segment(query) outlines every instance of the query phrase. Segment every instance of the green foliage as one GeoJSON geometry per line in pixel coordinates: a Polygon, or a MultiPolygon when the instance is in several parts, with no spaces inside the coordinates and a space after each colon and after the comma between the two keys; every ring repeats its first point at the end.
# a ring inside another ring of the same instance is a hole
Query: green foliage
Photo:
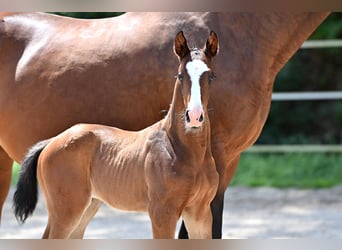
{"type": "Polygon", "coordinates": [[[11,184],[13,185],[17,183],[19,176],[20,169],[20,165],[18,163],[14,162],[13,165],[12,173],[12,177],[11,184]]]}
{"type": "Polygon", "coordinates": [[[103,18],[119,16],[125,12],[51,12],[51,13],[59,15],[71,17],[78,18],[90,19],[103,18]]]}
{"type": "Polygon", "coordinates": [[[342,38],[342,23],[341,21],[342,17],[342,13],[338,12],[334,12],[329,15],[325,20],[316,30],[310,37],[309,39],[331,39],[342,38]]]}
{"type": "MultiPolygon", "coordinates": [[[[341,100],[335,100],[333,101],[289,101],[273,102],[270,111],[269,116],[261,135],[256,144],[305,144],[309,143],[322,144],[342,144],[342,105],[341,100]]],[[[299,50],[289,61],[279,73],[276,78],[274,86],[274,92],[289,92],[296,91],[300,92],[309,91],[333,91],[342,89],[342,48],[307,49],[299,50]]],[[[331,39],[342,38],[342,13],[333,13],[321,24],[311,37],[311,39],[331,39]]]]}
{"type": "Polygon", "coordinates": [[[283,188],[289,187],[304,188],[324,188],[342,184],[342,154],[308,153],[298,153],[268,154],[244,153],[241,157],[238,169],[232,181],[232,185],[253,186],[269,186],[283,188]]]}

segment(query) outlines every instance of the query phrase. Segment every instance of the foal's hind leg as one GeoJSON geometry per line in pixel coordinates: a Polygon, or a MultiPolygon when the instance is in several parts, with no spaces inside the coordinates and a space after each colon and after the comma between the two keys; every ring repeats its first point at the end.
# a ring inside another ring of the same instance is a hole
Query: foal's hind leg
{"type": "Polygon", "coordinates": [[[80,222],[76,228],[72,233],[70,237],[70,238],[75,239],[79,239],[83,238],[85,231],[86,228],[90,221],[95,215],[99,209],[101,204],[101,201],[98,200],[93,198],[90,205],[88,207],[84,213],[80,221],[80,222]]]}
{"type": "Polygon", "coordinates": [[[44,238],[69,238],[80,223],[83,215],[91,202],[91,189],[88,175],[84,168],[79,167],[77,163],[68,165],[56,164],[48,164],[44,166],[44,161],[42,166],[38,172],[38,177],[45,200],[48,212],[48,224],[44,234],[44,238]]]}
{"type": "Polygon", "coordinates": [[[47,202],[48,211],[49,215],[48,220],[48,224],[44,234],[43,238],[57,239],[70,238],[73,232],[79,224],[86,209],[90,203],[90,196],[81,198],[68,199],[64,200],[62,197],[58,196],[54,198],[57,199],[59,204],[53,204],[47,202]]]}
{"type": "Polygon", "coordinates": [[[91,202],[91,190],[90,171],[93,152],[96,141],[94,136],[91,132],[82,130],[82,126],[62,134],[54,139],[42,153],[39,158],[39,163],[37,171],[38,178],[42,191],[44,195],[48,212],[48,217],[49,223],[47,228],[48,232],[48,238],[69,238],[80,223],[83,215],[91,202]]]}

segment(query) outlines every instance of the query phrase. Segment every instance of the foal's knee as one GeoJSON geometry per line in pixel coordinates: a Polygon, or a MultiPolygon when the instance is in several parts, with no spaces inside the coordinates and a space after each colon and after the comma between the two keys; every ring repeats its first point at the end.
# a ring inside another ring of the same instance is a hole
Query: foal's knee
{"type": "Polygon", "coordinates": [[[176,209],[174,209],[169,206],[163,206],[157,205],[159,206],[149,206],[148,210],[152,226],[153,236],[153,238],[158,239],[173,239],[175,236],[176,227],[179,216],[176,209]]]}
{"type": "Polygon", "coordinates": [[[211,239],[212,237],[212,215],[211,210],[209,205],[205,205],[207,206],[200,206],[188,208],[185,209],[182,215],[184,220],[185,225],[187,229],[189,238],[192,239],[211,239]]]}

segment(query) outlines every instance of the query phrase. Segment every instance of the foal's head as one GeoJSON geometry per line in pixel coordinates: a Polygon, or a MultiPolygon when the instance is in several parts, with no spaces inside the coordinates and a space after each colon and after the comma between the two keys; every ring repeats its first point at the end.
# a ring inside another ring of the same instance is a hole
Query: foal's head
{"type": "Polygon", "coordinates": [[[211,69],[211,59],[217,54],[218,48],[218,39],[216,34],[212,30],[203,49],[189,49],[185,38],[181,30],[175,37],[174,50],[178,56],[180,64],[179,66],[176,84],[181,85],[182,94],[185,108],[184,112],[185,122],[185,126],[188,131],[194,128],[201,128],[206,118],[208,100],[209,98],[209,89],[211,81],[214,79],[214,74],[211,69]]]}

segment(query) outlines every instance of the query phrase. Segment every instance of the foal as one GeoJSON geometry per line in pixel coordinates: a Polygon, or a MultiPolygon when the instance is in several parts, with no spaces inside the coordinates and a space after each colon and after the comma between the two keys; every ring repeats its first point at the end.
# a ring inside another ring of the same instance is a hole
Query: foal
{"type": "Polygon", "coordinates": [[[55,137],[38,143],[32,147],[22,162],[22,170],[14,197],[15,216],[22,222],[34,211],[37,201],[37,178],[44,196],[48,212],[48,223],[42,238],[68,238],[80,223],[93,197],[119,209],[134,211],[147,211],[150,217],[154,238],[174,238],[177,221],[182,216],[191,238],[212,238],[212,219],[210,204],[216,192],[218,184],[218,175],[211,152],[210,141],[210,126],[207,108],[210,83],[213,77],[211,62],[218,50],[218,39],[215,33],[211,32],[203,49],[190,50],[182,31],[175,36],[174,49],[180,61],[170,110],[164,119],[147,128],[137,132],[125,131],[117,128],[92,124],[80,124],[72,127],[55,137]]]}

